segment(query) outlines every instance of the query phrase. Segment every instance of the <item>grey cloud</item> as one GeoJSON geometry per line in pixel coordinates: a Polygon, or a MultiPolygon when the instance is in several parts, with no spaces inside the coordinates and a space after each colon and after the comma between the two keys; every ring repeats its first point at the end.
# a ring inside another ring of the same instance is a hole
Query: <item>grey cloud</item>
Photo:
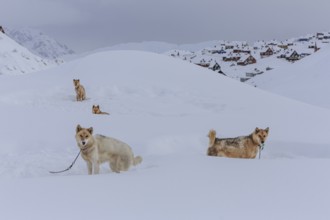
{"type": "Polygon", "coordinates": [[[204,41],[220,39],[229,40],[245,40],[252,41],[262,39],[284,39],[318,31],[326,31],[330,30],[328,9],[330,2],[323,0],[306,1],[290,0],[279,0],[275,1],[265,0],[205,0],[201,1],[181,0],[100,0],[59,0],[55,1],[47,0],[3,0],[6,10],[5,14],[0,14],[1,25],[12,24],[19,26],[32,26],[40,29],[69,45],[78,51],[88,50],[100,47],[110,46],[119,43],[154,40],[165,41],[172,43],[193,43],[204,41]]]}

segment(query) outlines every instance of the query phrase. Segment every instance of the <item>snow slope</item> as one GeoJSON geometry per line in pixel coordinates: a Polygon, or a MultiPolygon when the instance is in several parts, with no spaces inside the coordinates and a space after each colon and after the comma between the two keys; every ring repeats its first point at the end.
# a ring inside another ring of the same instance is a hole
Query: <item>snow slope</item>
{"type": "Polygon", "coordinates": [[[28,49],[33,53],[43,58],[55,60],[60,58],[66,55],[70,55],[74,54],[74,51],[63,44],[55,40],[49,36],[38,30],[29,28],[23,28],[19,29],[6,29],[6,32],[8,35],[10,37],[20,44],[28,49]]]}
{"type": "Polygon", "coordinates": [[[96,218],[131,219],[280,219],[328,219],[330,212],[327,207],[330,201],[329,185],[330,177],[328,170],[330,163],[330,153],[328,133],[330,129],[330,111],[292,100],[260,90],[194,65],[162,55],[132,51],[114,51],[94,54],[42,72],[17,76],[0,76],[0,120],[2,124],[2,143],[0,147],[0,195],[1,216],[5,219],[87,219],[96,218]],[[105,163],[102,167],[100,176],[88,176],[84,161],[80,158],[70,171],[57,175],[48,174],[48,170],[60,170],[68,167],[78,152],[74,137],[77,123],[85,127],[93,126],[95,132],[120,139],[131,145],[136,155],[141,155],[144,159],[142,164],[122,174],[113,174],[105,163]],[[249,134],[254,128],[270,126],[270,134],[260,160],[249,160],[209,157],[205,155],[208,142],[206,135],[211,128],[217,129],[218,136],[225,137],[249,134]],[[86,89],[88,100],[76,103],[72,79],[79,78],[86,89]],[[109,116],[91,114],[92,104],[100,104],[102,111],[111,112],[109,116]]]}
{"type": "Polygon", "coordinates": [[[83,55],[89,55],[93,53],[109,51],[126,50],[142,51],[162,54],[171,50],[177,49],[179,50],[196,51],[201,50],[205,48],[215,44],[217,41],[211,41],[203,42],[192,44],[181,44],[181,45],[164,42],[158,41],[146,41],[142,42],[132,42],[114,45],[110,47],[102,48],[96,50],[91,52],[89,52],[75,56],[71,56],[74,57],[80,57],[83,55]]]}
{"type": "Polygon", "coordinates": [[[57,63],[53,61],[45,59],[31,53],[30,51],[23,47],[3,33],[0,33],[0,74],[23,74],[36,71],[45,69],[55,65],[57,65],[57,63]]]}
{"type": "Polygon", "coordinates": [[[326,46],[312,56],[307,57],[296,63],[275,69],[252,79],[247,82],[260,88],[292,98],[315,105],[330,108],[330,100],[327,95],[330,91],[329,83],[330,81],[330,65],[328,61],[330,56],[330,46],[326,46]]]}

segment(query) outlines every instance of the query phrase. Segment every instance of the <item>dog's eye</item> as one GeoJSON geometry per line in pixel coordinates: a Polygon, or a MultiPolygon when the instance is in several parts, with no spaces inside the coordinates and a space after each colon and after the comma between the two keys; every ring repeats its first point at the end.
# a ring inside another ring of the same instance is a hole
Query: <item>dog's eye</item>
{"type": "Polygon", "coordinates": [[[86,138],[88,138],[87,134],[85,137],[86,138]]]}

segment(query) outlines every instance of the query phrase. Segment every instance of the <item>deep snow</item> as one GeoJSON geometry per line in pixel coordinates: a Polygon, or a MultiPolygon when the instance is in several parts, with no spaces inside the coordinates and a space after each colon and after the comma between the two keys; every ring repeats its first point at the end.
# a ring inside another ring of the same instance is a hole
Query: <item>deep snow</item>
{"type": "Polygon", "coordinates": [[[263,91],[241,83],[200,67],[162,55],[144,52],[124,51],[114,51],[94,54],[46,71],[17,76],[0,76],[0,120],[3,124],[0,149],[0,197],[1,215],[4,219],[81,219],[102,218],[125,219],[308,219],[328,219],[330,212],[327,207],[330,201],[328,188],[330,181],[328,169],[330,156],[328,132],[330,128],[330,111],[263,91]],[[102,166],[101,175],[88,177],[85,162],[80,158],[70,171],[57,175],[49,174],[48,170],[60,170],[68,167],[78,152],[74,137],[76,124],[86,127],[93,126],[95,132],[117,138],[130,144],[135,154],[144,157],[143,163],[127,172],[119,174],[112,173],[106,164],[102,166]],[[249,134],[257,127],[264,128],[270,126],[270,135],[260,160],[249,160],[206,157],[208,140],[206,136],[210,128],[216,129],[218,136],[227,137],[249,134]],[[79,78],[87,91],[87,101],[76,103],[72,79],[79,78]],[[109,116],[91,114],[92,104],[100,104],[102,111],[111,112],[109,116]]]}

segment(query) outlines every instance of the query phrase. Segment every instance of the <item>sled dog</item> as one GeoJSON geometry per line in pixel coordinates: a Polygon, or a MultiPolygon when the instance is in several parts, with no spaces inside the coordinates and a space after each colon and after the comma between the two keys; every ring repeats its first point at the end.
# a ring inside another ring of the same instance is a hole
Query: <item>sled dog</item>
{"type": "Polygon", "coordinates": [[[93,105],[92,109],[92,113],[95,114],[104,114],[108,115],[110,114],[106,112],[102,112],[100,109],[99,105],[93,105]]]}
{"type": "Polygon", "coordinates": [[[210,130],[208,135],[209,139],[209,146],[207,152],[207,156],[214,156],[234,158],[248,158],[250,159],[255,158],[261,146],[266,141],[269,131],[268,126],[266,129],[262,129],[256,128],[250,135],[246,136],[242,136],[234,138],[216,138],[216,130],[210,130]]]}
{"type": "Polygon", "coordinates": [[[78,101],[82,101],[86,99],[86,95],[84,87],[80,84],[80,80],[78,79],[73,79],[73,83],[75,88],[76,96],[76,100],[78,101]]]}
{"type": "Polygon", "coordinates": [[[136,165],[142,162],[142,157],[138,156],[134,157],[131,147],[127,144],[119,140],[101,135],[97,134],[93,136],[93,128],[83,128],[79,125],[77,125],[76,130],[76,134],[75,136],[77,144],[81,151],[82,158],[86,161],[89,175],[94,174],[98,174],[100,169],[100,164],[105,162],[109,162],[110,169],[114,172],[118,173],[122,171],[127,171],[132,165],[136,165]]]}

